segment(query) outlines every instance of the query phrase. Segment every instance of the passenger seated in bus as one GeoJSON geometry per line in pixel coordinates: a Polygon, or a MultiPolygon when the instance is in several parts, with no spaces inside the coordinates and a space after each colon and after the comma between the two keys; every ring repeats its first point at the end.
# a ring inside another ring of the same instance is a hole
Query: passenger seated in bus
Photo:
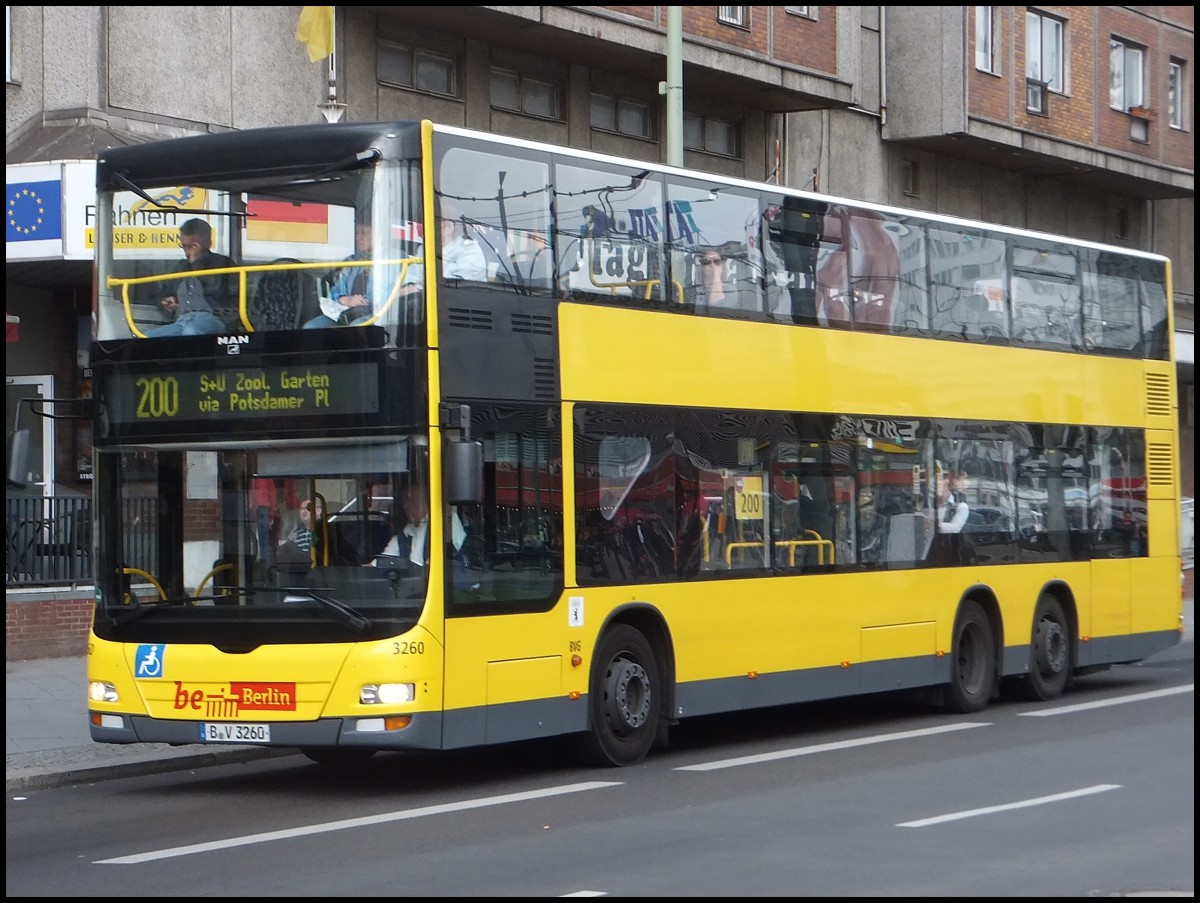
{"type": "Polygon", "coordinates": [[[487,256],[480,243],[466,237],[462,211],[452,205],[443,202],[440,223],[440,244],[439,253],[442,264],[442,275],[444,279],[475,281],[487,281],[489,277],[487,256]]]}
{"type": "MultiPolygon", "coordinates": [[[[396,277],[395,267],[386,267],[376,280],[376,266],[363,266],[340,268],[327,295],[321,299],[322,314],[305,323],[304,328],[308,329],[350,325],[370,317],[387,299],[396,277]]],[[[374,232],[370,220],[361,220],[355,227],[355,252],[346,261],[369,261],[372,257],[374,246],[374,232]]],[[[419,292],[422,275],[420,266],[409,266],[404,277],[404,284],[400,290],[402,296],[419,292]]]]}
{"type": "MultiPolygon", "coordinates": [[[[233,273],[207,276],[184,276],[171,285],[167,293],[160,299],[159,304],[171,321],[147,330],[148,337],[167,337],[221,333],[226,331],[227,325],[224,318],[231,316],[236,303],[235,283],[233,273]]],[[[207,221],[192,217],[179,227],[179,242],[187,260],[175,271],[180,273],[237,266],[230,257],[212,251],[212,227],[207,221]]]]}
{"type": "Polygon", "coordinates": [[[289,538],[302,552],[308,553],[314,545],[319,545],[319,530],[323,515],[323,511],[320,501],[316,501],[316,518],[312,516],[312,507],[314,503],[311,499],[302,499],[298,507],[298,522],[289,538]]]}

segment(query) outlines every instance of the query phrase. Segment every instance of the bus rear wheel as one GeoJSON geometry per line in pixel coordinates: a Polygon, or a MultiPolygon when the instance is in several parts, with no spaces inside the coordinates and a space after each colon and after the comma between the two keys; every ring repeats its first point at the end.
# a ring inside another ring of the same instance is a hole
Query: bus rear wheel
{"type": "Polygon", "coordinates": [[[596,650],[589,692],[589,728],[584,740],[584,752],[591,761],[604,766],[623,766],[635,764],[647,755],[656,736],[660,715],[658,667],[652,647],[641,632],[627,625],[616,625],[603,636],[596,650]]]}
{"type": "Polygon", "coordinates": [[[961,607],[954,628],[952,653],[953,657],[951,677],[947,694],[947,707],[956,712],[966,714],[980,711],[989,703],[995,683],[996,667],[995,639],[991,623],[983,609],[976,601],[967,600],[961,607]]]}
{"type": "Polygon", "coordinates": [[[1029,673],[1022,686],[1025,697],[1035,701],[1051,700],[1060,696],[1066,688],[1072,669],[1072,647],[1070,626],[1059,598],[1049,593],[1043,593],[1038,601],[1033,621],[1029,673]]]}

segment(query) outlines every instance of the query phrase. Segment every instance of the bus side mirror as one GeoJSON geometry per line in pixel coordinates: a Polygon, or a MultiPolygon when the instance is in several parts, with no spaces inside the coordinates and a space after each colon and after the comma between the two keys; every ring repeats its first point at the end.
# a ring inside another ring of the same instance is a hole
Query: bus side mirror
{"type": "Polygon", "coordinates": [[[9,488],[21,489],[27,486],[30,431],[26,429],[17,429],[9,436],[7,451],[8,468],[7,473],[7,484],[9,488]]]}
{"type": "Polygon", "coordinates": [[[480,504],[484,501],[483,484],[483,443],[476,440],[455,439],[447,442],[444,447],[443,472],[444,479],[443,494],[443,502],[450,505],[467,504],[480,504]]]}

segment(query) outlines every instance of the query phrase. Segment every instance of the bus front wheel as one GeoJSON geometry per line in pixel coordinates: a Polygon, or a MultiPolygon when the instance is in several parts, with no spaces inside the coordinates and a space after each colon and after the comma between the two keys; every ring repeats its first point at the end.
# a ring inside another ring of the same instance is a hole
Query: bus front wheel
{"type": "Polygon", "coordinates": [[[653,649],[642,633],[629,625],[616,625],[603,636],[596,650],[589,692],[589,728],[585,738],[585,752],[591,761],[605,766],[623,766],[635,764],[647,755],[656,736],[660,717],[659,674],[653,649]]]}
{"type": "Polygon", "coordinates": [[[967,600],[962,606],[955,622],[952,653],[953,658],[951,678],[947,695],[947,705],[953,711],[966,714],[980,711],[989,703],[995,683],[996,667],[996,652],[994,635],[991,623],[983,609],[976,601],[967,600]]]}

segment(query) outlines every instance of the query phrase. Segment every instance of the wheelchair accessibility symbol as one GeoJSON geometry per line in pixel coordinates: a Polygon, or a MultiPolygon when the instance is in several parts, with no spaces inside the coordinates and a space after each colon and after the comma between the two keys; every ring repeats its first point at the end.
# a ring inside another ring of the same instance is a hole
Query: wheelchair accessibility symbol
{"type": "Polygon", "coordinates": [[[163,659],[165,651],[165,644],[144,644],[137,647],[135,662],[135,678],[161,678],[163,674],[163,659]]]}

